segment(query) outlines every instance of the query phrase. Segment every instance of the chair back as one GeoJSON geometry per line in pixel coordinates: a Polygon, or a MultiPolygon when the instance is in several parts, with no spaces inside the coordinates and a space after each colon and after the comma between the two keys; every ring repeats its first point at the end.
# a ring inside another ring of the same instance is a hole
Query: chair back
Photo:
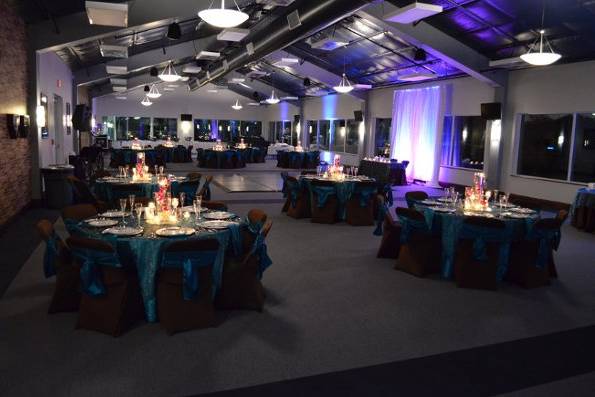
{"type": "Polygon", "coordinates": [[[191,172],[187,174],[186,177],[189,180],[200,180],[202,176],[203,175],[199,172],[191,172]]]}
{"type": "Polygon", "coordinates": [[[560,222],[560,225],[564,223],[568,217],[569,213],[567,210],[561,209],[563,210],[559,210],[556,216],[556,220],[557,218],[560,222]]]}
{"type": "Polygon", "coordinates": [[[421,201],[425,200],[429,197],[427,193],[422,191],[411,191],[405,193],[405,197],[407,204],[409,208],[414,208],[414,205],[416,201],[421,201]]]}
{"type": "Polygon", "coordinates": [[[414,221],[421,221],[425,222],[425,218],[423,214],[421,212],[414,209],[402,207],[397,207],[395,210],[397,216],[401,218],[401,217],[413,220],[414,221]]]}
{"type": "Polygon", "coordinates": [[[371,204],[375,194],[377,193],[377,184],[373,181],[367,181],[363,182],[357,182],[355,186],[354,193],[354,198],[359,199],[360,205],[362,207],[367,207],[371,204]]]}
{"type": "Polygon", "coordinates": [[[67,179],[72,188],[75,200],[75,202],[80,203],[89,203],[93,204],[97,202],[96,196],[92,193],[87,184],[82,181],[78,178],[74,176],[68,176],[67,179]]]}
{"type": "Polygon", "coordinates": [[[46,249],[44,253],[44,260],[43,264],[45,277],[48,278],[55,275],[60,266],[70,262],[71,260],[70,252],[61,238],[56,234],[51,222],[45,219],[42,219],[37,223],[36,228],[40,236],[46,244],[46,249]]]}
{"type": "Polygon", "coordinates": [[[409,163],[409,161],[405,160],[406,161],[402,161],[401,164],[403,169],[406,169],[409,163]]]}
{"type": "Polygon", "coordinates": [[[96,207],[91,204],[77,204],[62,208],[62,217],[64,221],[69,220],[79,222],[97,215],[98,213],[96,207]]]}
{"type": "Polygon", "coordinates": [[[205,181],[200,191],[199,190],[199,195],[205,200],[210,201],[211,197],[211,193],[210,184],[213,179],[213,175],[209,175],[205,177],[205,181]]]}
{"type": "Polygon", "coordinates": [[[316,200],[318,208],[324,208],[328,200],[332,196],[337,196],[336,186],[334,182],[330,181],[316,180],[316,179],[311,181],[311,185],[312,195],[316,200]]]}

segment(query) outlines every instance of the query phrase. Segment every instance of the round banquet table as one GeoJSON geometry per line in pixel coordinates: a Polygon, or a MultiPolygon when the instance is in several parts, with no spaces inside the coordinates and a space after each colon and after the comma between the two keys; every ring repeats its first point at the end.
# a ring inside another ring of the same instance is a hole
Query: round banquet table
{"type": "Polygon", "coordinates": [[[346,220],[346,204],[353,196],[356,186],[358,182],[369,182],[375,180],[365,176],[345,176],[345,179],[340,181],[327,178],[320,177],[316,175],[302,175],[299,180],[300,190],[306,190],[309,192],[308,199],[308,207],[312,201],[313,190],[311,184],[311,180],[332,181],[337,196],[338,204],[338,219],[342,220],[346,220]]]}
{"type": "Polygon", "coordinates": [[[235,149],[223,150],[204,149],[198,151],[198,163],[201,168],[222,169],[244,168],[246,165],[245,159],[241,152],[235,149]]]}
{"type": "MultiPolygon", "coordinates": [[[[113,202],[117,198],[113,188],[115,186],[126,186],[130,193],[140,197],[146,197],[150,199],[154,196],[152,195],[159,190],[159,186],[155,177],[154,177],[149,181],[134,181],[130,178],[110,177],[106,177],[97,179],[94,186],[94,192],[99,199],[108,202],[113,202]]],[[[171,190],[176,191],[175,185],[186,180],[186,177],[177,177],[173,179],[170,176],[171,190]]]]}
{"type": "Polygon", "coordinates": [[[595,232],[595,189],[581,188],[578,191],[571,209],[572,215],[571,219],[572,225],[587,232],[595,232]]]}
{"type": "MultiPolygon", "coordinates": [[[[220,286],[225,254],[236,255],[241,252],[241,240],[240,227],[242,223],[236,218],[227,229],[218,230],[198,228],[195,235],[187,237],[159,237],[155,235],[156,230],[168,225],[150,225],[142,221],[143,233],[134,237],[117,237],[113,235],[102,233],[101,229],[89,227],[85,221],[79,223],[73,226],[78,234],[92,238],[100,238],[115,246],[122,266],[132,268],[136,268],[145,310],[147,321],[156,323],[157,319],[156,276],[160,265],[162,249],[171,241],[195,238],[203,239],[214,238],[220,243],[213,269],[214,279],[219,281],[214,283],[220,286]]],[[[186,226],[196,228],[193,215],[190,220],[180,222],[179,226],[186,226]]],[[[136,225],[136,220],[130,217],[126,220],[129,225],[136,225]]]]}
{"type": "Polygon", "coordinates": [[[496,218],[505,223],[504,240],[501,245],[497,276],[498,281],[502,280],[507,271],[509,263],[509,252],[511,243],[525,239],[531,235],[533,226],[539,218],[538,214],[524,215],[522,219],[507,217],[507,210],[502,211],[503,217],[498,208],[492,208],[492,212],[473,212],[456,209],[456,212],[440,212],[436,206],[429,206],[419,202],[414,206],[424,214],[426,224],[434,235],[441,235],[442,245],[442,277],[447,278],[452,278],[454,274],[454,263],[457,244],[460,238],[472,239],[477,236],[473,230],[464,223],[465,218],[472,216],[482,216],[496,218]]]}
{"type": "Polygon", "coordinates": [[[115,168],[119,166],[124,166],[135,165],[137,162],[137,153],[144,153],[145,159],[146,164],[151,166],[155,164],[156,162],[157,153],[155,149],[143,149],[139,150],[129,149],[111,149],[111,156],[112,156],[110,164],[111,167],[115,168]]]}

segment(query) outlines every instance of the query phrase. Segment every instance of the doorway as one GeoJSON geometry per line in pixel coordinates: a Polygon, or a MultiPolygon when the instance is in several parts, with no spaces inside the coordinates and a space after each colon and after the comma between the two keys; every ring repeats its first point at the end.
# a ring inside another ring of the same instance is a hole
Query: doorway
{"type": "Polygon", "coordinates": [[[55,162],[57,164],[62,164],[66,163],[65,159],[64,150],[64,133],[65,135],[64,126],[64,106],[62,97],[54,94],[54,101],[53,105],[54,111],[54,118],[53,122],[54,128],[55,162]]]}

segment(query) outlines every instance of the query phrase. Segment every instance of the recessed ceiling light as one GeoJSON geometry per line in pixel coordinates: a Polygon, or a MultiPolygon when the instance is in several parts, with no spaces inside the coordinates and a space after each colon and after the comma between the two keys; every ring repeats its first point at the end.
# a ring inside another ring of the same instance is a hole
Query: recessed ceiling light
{"type": "Polygon", "coordinates": [[[127,90],[127,87],[125,86],[114,86],[112,87],[114,92],[123,92],[127,90]]]}
{"type": "Polygon", "coordinates": [[[115,98],[119,100],[125,100],[128,98],[125,96],[116,96],[115,98]]]}
{"type": "Polygon", "coordinates": [[[192,74],[196,74],[202,71],[202,68],[198,66],[190,65],[188,65],[184,67],[182,71],[183,73],[192,74]]]}

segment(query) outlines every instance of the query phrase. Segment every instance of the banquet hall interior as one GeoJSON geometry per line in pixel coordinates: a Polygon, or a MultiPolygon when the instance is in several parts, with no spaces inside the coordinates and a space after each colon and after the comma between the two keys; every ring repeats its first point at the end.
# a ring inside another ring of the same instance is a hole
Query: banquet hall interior
{"type": "Polygon", "coordinates": [[[211,0],[0,0],[0,395],[5,396],[492,396],[595,396],[595,2],[591,0],[211,0]]]}

